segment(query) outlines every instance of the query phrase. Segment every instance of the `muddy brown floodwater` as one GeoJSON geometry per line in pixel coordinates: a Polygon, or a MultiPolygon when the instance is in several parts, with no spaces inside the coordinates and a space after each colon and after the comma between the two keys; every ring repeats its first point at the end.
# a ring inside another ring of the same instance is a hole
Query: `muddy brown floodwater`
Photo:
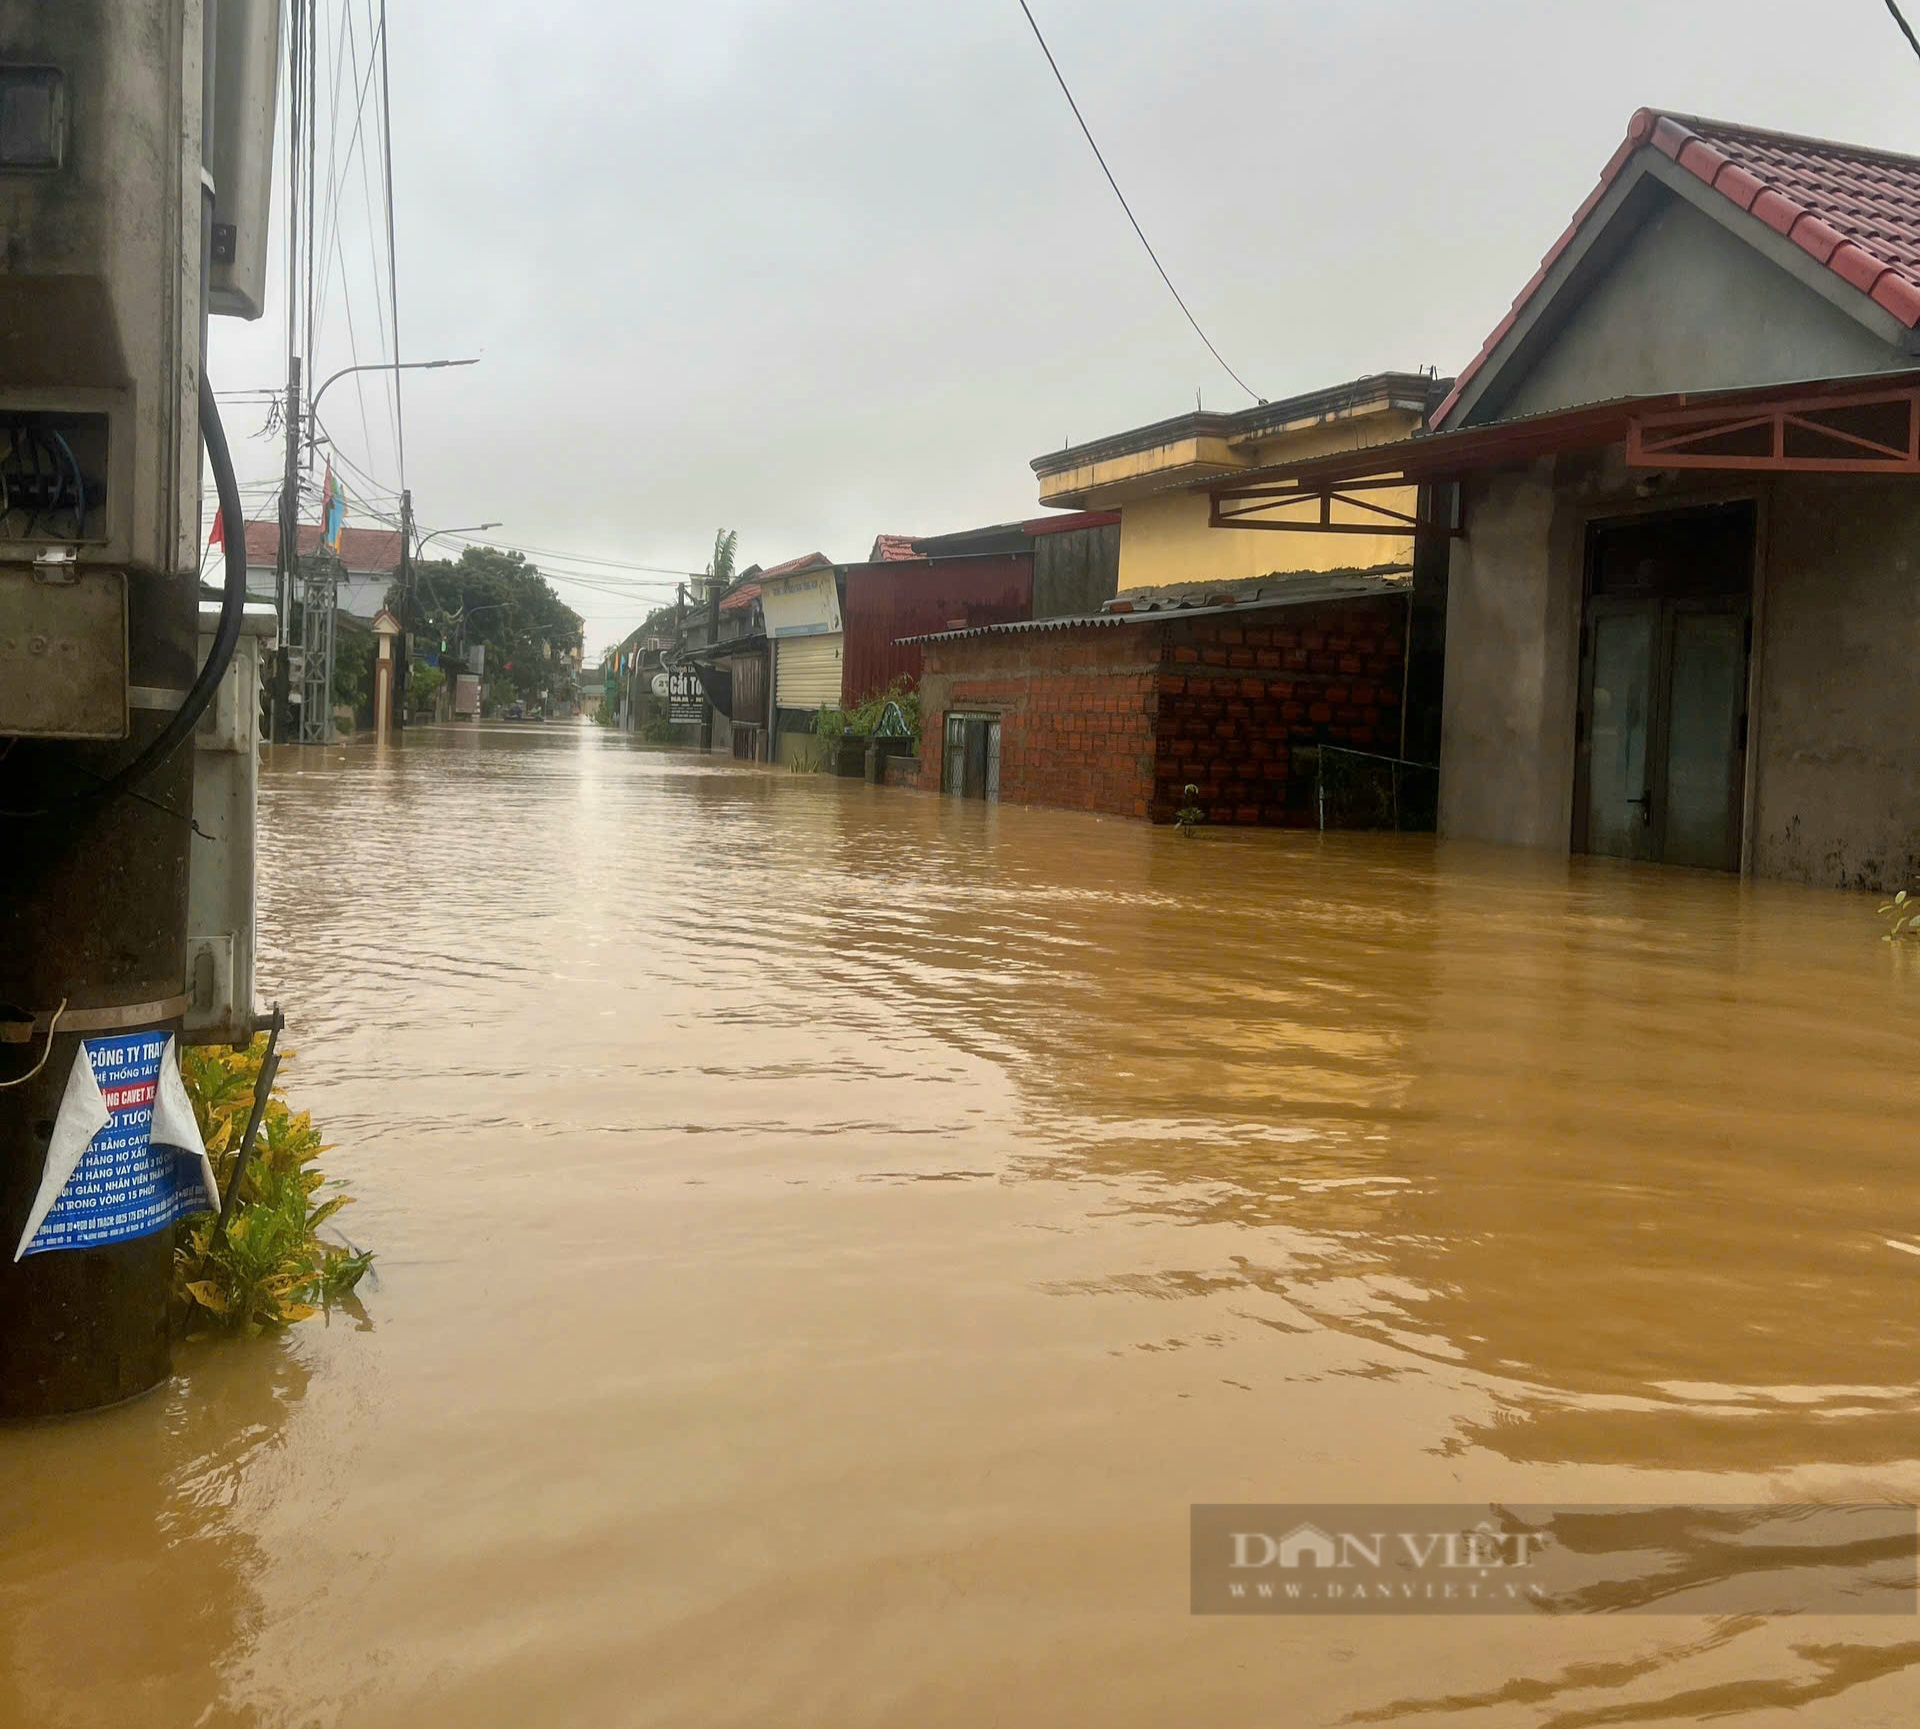
{"type": "Polygon", "coordinates": [[[402,749],[281,753],[266,775],[263,816],[263,988],[289,1010],[292,1098],[321,1118],[359,1202],[341,1221],[381,1258],[363,1310],[259,1343],[190,1346],[162,1392],[99,1418],[0,1433],[0,1722],[55,1726],[1202,1725],[1912,1724],[1920,1721],[1920,1618],[1905,1616],[1191,1617],[1188,1506],[1201,1501],[1733,1502],[1920,1500],[1920,968],[1889,950],[1863,897],[1382,837],[1174,832],[1068,814],[960,804],[648,750],[589,727],[415,731],[402,749]]]}

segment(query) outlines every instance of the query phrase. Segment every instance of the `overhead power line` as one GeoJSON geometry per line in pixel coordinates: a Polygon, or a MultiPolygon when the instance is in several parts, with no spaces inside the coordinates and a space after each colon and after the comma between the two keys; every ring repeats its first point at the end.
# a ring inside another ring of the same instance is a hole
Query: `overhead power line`
{"type": "Polygon", "coordinates": [[[1169,275],[1139,223],[1097,143],[1026,0],[1019,0],[1019,4],[1091,150],[1135,233],[1165,285],[1199,338],[1222,369],[1256,402],[1264,401],[1229,364],[1214,343],[1207,335],[1169,275]]]}
{"type": "Polygon", "coordinates": [[[560,558],[576,564],[607,567],[616,570],[634,571],[676,578],[691,578],[705,576],[706,572],[667,567],[658,567],[635,562],[574,553],[563,549],[532,547],[483,537],[453,533],[446,538],[472,545],[489,547],[504,551],[519,552],[526,556],[560,558]]]}
{"type": "Polygon", "coordinates": [[[1895,0],[1885,0],[1887,9],[1916,55],[1920,57],[1920,42],[1895,0]]]}

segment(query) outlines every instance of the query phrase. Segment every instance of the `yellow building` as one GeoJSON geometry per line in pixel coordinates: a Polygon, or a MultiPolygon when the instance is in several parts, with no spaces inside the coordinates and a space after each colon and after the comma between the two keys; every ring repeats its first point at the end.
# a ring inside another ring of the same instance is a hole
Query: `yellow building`
{"type": "MultiPolygon", "coordinates": [[[[1211,527],[1208,488],[1267,467],[1406,438],[1420,428],[1443,387],[1424,374],[1386,373],[1229,413],[1199,411],[1048,454],[1033,460],[1042,505],[1072,509],[1120,510],[1119,592],[1179,583],[1242,580],[1280,571],[1326,570],[1404,563],[1411,553],[1408,533],[1299,533],[1211,527]]],[[[1260,521],[1317,521],[1321,504],[1315,500],[1258,509],[1260,521]]],[[[1328,521],[1356,527],[1387,520],[1352,502],[1335,500],[1328,521]]],[[[1372,503],[1411,515],[1416,505],[1412,487],[1374,494],[1372,503]]]]}

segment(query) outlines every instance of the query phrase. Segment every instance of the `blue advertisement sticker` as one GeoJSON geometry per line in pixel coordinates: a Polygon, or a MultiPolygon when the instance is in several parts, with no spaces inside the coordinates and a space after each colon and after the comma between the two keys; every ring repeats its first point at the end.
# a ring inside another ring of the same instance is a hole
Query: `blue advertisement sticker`
{"type": "Polygon", "coordinates": [[[105,1117],[22,1253],[31,1254],[112,1244],[150,1234],[210,1205],[200,1174],[199,1150],[154,1143],[153,1125],[170,1038],[166,1032],[146,1031],[82,1041],[81,1052],[91,1071],[105,1117]]]}

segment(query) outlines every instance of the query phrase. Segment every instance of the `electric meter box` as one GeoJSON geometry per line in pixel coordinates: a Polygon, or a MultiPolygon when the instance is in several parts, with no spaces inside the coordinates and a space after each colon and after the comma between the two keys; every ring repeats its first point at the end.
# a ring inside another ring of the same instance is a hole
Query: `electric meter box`
{"type": "Polygon", "coordinates": [[[204,0],[214,15],[211,113],[207,122],[205,166],[214,191],[207,307],[212,313],[258,319],[264,308],[272,190],[275,111],[281,28],[281,0],[204,0]]]}

